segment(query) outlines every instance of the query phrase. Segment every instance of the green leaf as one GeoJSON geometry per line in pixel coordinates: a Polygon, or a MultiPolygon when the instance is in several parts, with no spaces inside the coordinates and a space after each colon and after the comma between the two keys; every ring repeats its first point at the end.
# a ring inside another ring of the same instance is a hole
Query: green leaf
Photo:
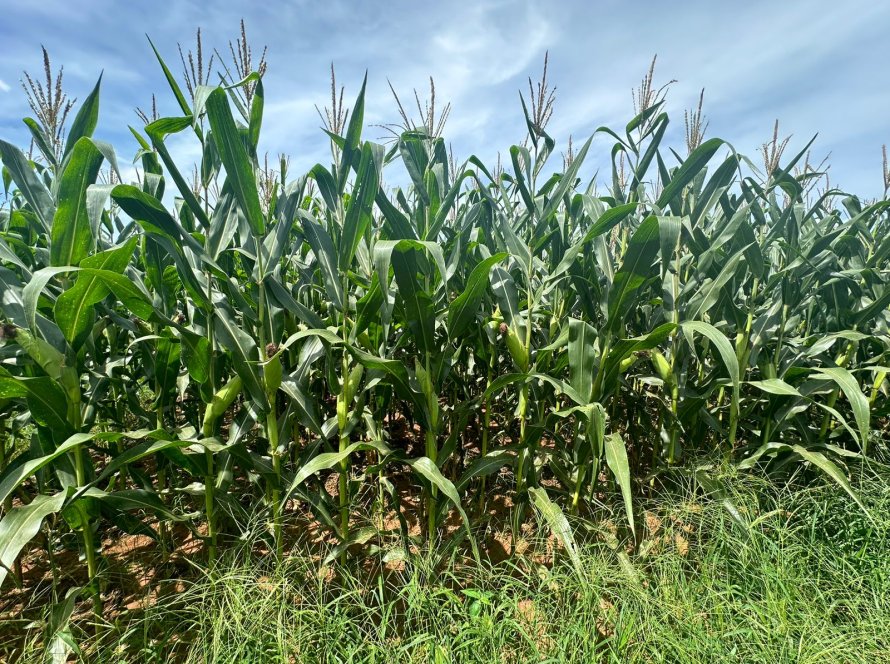
{"type": "Polygon", "coordinates": [[[351,332],[351,340],[369,328],[372,322],[377,322],[379,319],[379,313],[383,304],[384,300],[383,292],[380,286],[378,275],[376,273],[372,278],[371,286],[357,302],[356,313],[356,322],[351,332]]]}
{"type": "MultiPolygon", "coordinates": [[[[802,395],[796,388],[782,380],[777,378],[758,381],[749,381],[748,384],[756,387],[766,393],[781,396],[790,396],[803,399],[828,413],[838,421],[850,434],[852,438],[862,445],[861,440],[857,431],[850,427],[843,415],[833,408],[814,399],[802,395]]],[[[755,455],[754,459],[750,458],[745,460],[749,465],[753,464],[753,460],[759,455],[755,455]]],[[[767,440],[767,446],[776,444],[767,440]]]]}
{"type": "Polygon", "coordinates": [[[386,379],[394,388],[396,392],[401,398],[415,407],[414,415],[424,428],[432,429],[432,419],[424,395],[414,388],[407,369],[402,361],[377,357],[345,342],[330,330],[324,329],[311,329],[295,333],[279,346],[279,354],[298,341],[308,337],[317,337],[330,344],[337,345],[343,344],[353,357],[368,369],[380,371],[384,374],[386,379]]]}
{"type": "Polygon", "coordinates": [[[306,393],[298,383],[292,380],[283,379],[279,388],[283,392],[290,398],[292,404],[296,410],[299,421],[303,426],[321,438],[325,438],[323,427],[323,422],[319,419],[316,411],[315,402],[311,395],[306,393]]]}
{"type": "MultiPolygon", "coordinates": [[[[442,475],[438,467],[430,458],[425,456],[414,459],[403,460],[412,470],[426,479],[453,503],[459,514],[475,551],[476,547],[467,515],[461,504],[460,497],[453,483],[442,475]]],[[[476,554],[478,559],[478,550],[476,554]]]]}
{"type": "Polygon", "coordinates": [[[569,270],[577,258],[593,239],[610,230],[624,219],[638,207],[638,203],[630,203],[611,208],[599,215],[590,196],[582,196],[582,203],[587,213],[596,220],[587,231],[582,239],[567,250],[557,266],[545,279],[552,282],[556,280],[569,270]]]}
{"type": "MultiPolygon", "coordinates": [[[[403,254],[405,258],[400,268],[402,279],[407,279],[412,274],[418,274],[421,269],[420,262],[414,258],[412,251],[422,251],[427,253],[433,258],[443,284],[447,275],[447,270],[442,249],[437,243],[425,241],[403,239],[401,240],[378,240],[374,246],[373,258],[378,279],[383,291],[387,305],[390,301],[390,286],[389,270],[394,254],[403,254]]],[[[432,283],[433,274],[425,272],[424,277],[428,277],[432,283]]],[[[403,283],[397,279],[397,285],[403,283]]],[[[412,288],[408,287],[409,295],[412,288]]]]}
{"type": "Polygon", "coordinates": [[[399,360],[385,359],[372,355],[347,344],[347,348],[353,356],[367,368],[382,371],[385,375],[387,380],[394,388],[399,397],[411,404],[414,408],[413,415],[425,429],[430,430],[434,428],[431,414],[424,396],[412,386],[412,382],[403,362],[399,360]]]}
{"type": "MultiPolygon", "coordinates": [[[[588,242],[594,238],[607,232],[623,220],[637,209],[638,203],[627,203],[610,208],[597,217],[585,234],[584,243],[588,242]]],[[[584,206],[588,213],[591,214],[590,201],[584,200],[584,206]]]]}
{"type": "MultiPolygon", "coordinates": [[[[75,284],[57,298],[53,311],[56,322],[66,339],[75,347],[75,340],[82,339],[89,329],[94,305],[103,300],[109,292],[99,276],[95,274],[78,274],[75,284]]],[[[138,242],[138,237],[132,237],[126,242],[118,246],[85,258],[80,263],[84,267],[110,271],[120,274],[124,271],[131,261],[138,242]]]]}
{"type": "Polygon", "coordinates": [[[594,137],[590,137],[575,155],[572,162],[561,177],[556,187],[548,198],[547,202],[542,211],[541,218],[546,219],[553,213],[562,202],[563,196],[569,191],[570,187],[574,187],[578,172],[581,166],[592,141],[594,137]]]}
{"type": "Polygon", "coordinates": [[[50,265],[57,266],[78,265],[83,258],[89,254],[95,244],[87,207],[87,187],[95,182],[102,162],[104,158],[102,154],[89,138],[84,137],[78,140],[74,146],[59,185],[58,204],[51,227],[50,255],[50,265]]]}
{"type": "Polygon", "coordinates": [[[671,262],[675,260],[675,256],[678,252],[678,244],[680,236],[682,218],[669,216],[658,216],[659,226],[659,234],[661,250],[661,257],[662,275],[666,272],[671,262]]]}
{"type": "Polygon", "coordinates": [[[34,273],[22,290],[22,304],[26,321],[29,328],[32,332],[36,333],[37,329],[36,317],[39,300],[44,290],[49,282],[55,275],[67,272],[77,268],[64,267],[46,267],[41,269],[34,273]]]}
{"type": "Polygon", "coordinates": [[[198,383],[203,383],[208,380],[211,360],[210,345],[207,338],[180,328],[179,333],[182,362],[191,377],[198,383]]]}
{"type": "Polygon", "coordinates": [[[160,54],[150,38],[146,35],[153,51],[161,67],[165,77],[182,111],[186,115],[191,115],[191,109],[175,78],[168,68],[160,54]]]}
{"type": "Polygon", "coordinates": [[[344,294],[337,263],[337,257],[332,240],[328,232],[307,212],[299,210],[298,214],[301,220],[301,227],[318,263],[329,301],[340,311],[344,311],[344,294]]]}
{"type": "Polygon", "coordinates": [[[515,330],[519,330],[524,324],[519,309],[518,293],[514,279],[508,271],[496,264],[491,270],[490,279],[491,289],[497,301],[505,322],[515,330]]]}
{"type": "Polygon", "coordinates": [[[390,237],[394,239],[418,239],[417,234],[406,215],[401,212],[397,207],[393,205],[381,187],[379,187],[375,197],[375,202],[383,216],[384,225],[390,237]]]}
{"type": "Polygon", "coordinates": [[[210,226],[210,221],[201,203],[197,198],[190,185],[182,175],[168,151],[164,142],[164,138],[167,134],[181,131],[192,126],[193,118],[189,115],[188,117],[178,118],[162,118],[153,122],[144,128],[151,141],[152,145],[175,183],[180,194],[187,204],[190,211],[198,220],[202,227],[206,229],[210,226]]]}
{"type": "Polygon", "coordinates": [[[717,350],[728,372],[732,385],[731,410],[729,440],[731,445],[735,443],[736,430],[739,407],[740,369],[735,351],[726,336],[712,325],[698,321],[688,321],[680,324],[684,331],[698,333],[710,340],[717,350]]]}
{"type": "Polygon", "coordinates": [[[692,225],[696,225],[703,215],[715,205],[720,196],[730,184],[738,171],[739,159],[738,155],[732,154],[717,168],[697,198],[690,219],[692,225]]]}
{"type": "MultiPolygon", "coordinates": [[[[92,482],[78,491],[72,498],[73,501],[78,498],[80,492],[91,486],[101,483],[120,469],[144,458],[150,457],[168,450],[182,448],[194,443],[195,441],[173,439],[168,432],[161,430],[150,431],[145,430],[134,432],[129,432],[123,437],[136,439],[147,438],[149,439],[128,448],[121,454],[113,457],[92,482]]],[[[113,437],[108,440],[115,440],[113,437]]]]}
{"type": "MultiPolygon", "coordinates": [[[[72,434],[48,454],[28,460],[18,465],[8,467],[0,476],[0,503],[10,496],[14,490],[29,478],[61,456],[77,449],[82,445],[95,440],[118,441],[127,438],[131,439],[152,438],[166,438],[170,435],[161,430],[140,430],[125,432],[110,432],[76,433],[72,434]]],[[[114,459],[116,463],[120,458],[125,462],[130,462],[137,459],[123,455],[114,459]]],[[[110,471],[106,468],[102,477],[107,476],[110,471]]],[[[0,385],[2,385],[2,377],[0,377],[0,385]]]]}
{"type": "Polygon", "coordinates": [[[67,366],[68,362],[65,354],[48,342],[38,336],[34,336],[27,330],[22,329],[17,332],[16,341],[50,378],[60,383],[66,383],[72,387],[78,382],[80,378],[71,379],[72,368],[67,366]]]}
{"type": "Polygon", "coordinates": [[[658,218],[650,215],[639,227],[631,238],[620,269],[616,274],[609,293],[607,330],[614,336],[618,335],[630,310],[639,294],[639,290],[653,273],[660,246],[658,218]]]}
{"type": "Polygon", "coordinates": [[[358,96],[351,112],[345,138],[342,144],[341,153],[341,160],[338,170],[338,192],[343,193],[351,164],[353,163],[354,154],[359,145],[364,121],[365,94],[366,90],[367,76],[366,71],[358,96]]]}
{"type": "Polygon", "coordinates": [[[630,473],[625,443],[620,434],[614,433],[605,436],[605,450],[606,462],[616,479],[623,497],[626,513],[631,530],[635,534],[630,473]]]}
{"type": "MultiPolygon", "coordinates": [[[[429,209],[435,215],[434,199],[438,204],[438,198],[431,198],[432,191],[439,189],[436,184],[431,188],[427,186],[427,177],[432,175],[431,168],[433,164],[430,158],[430,138],[425,130],[407,130],[399,136],[398,147],[402,162],[413,184],[413,189],[417,196],[420,209],[429,209]]],[[[426,238],[426,232],[420,233],[426,238]]]]}
{"type": "Polygon", "coordinates": [[[8,571],[13,565],[20,552],[37,534],[44,518],[51,514],[60,511],[65,500],[66,492],[61,492],[52,496],[38,495],[29,504],[16,506],[0,520],[0,586],[2,586],[8,571]]]}
{"type": "Polygon", "coordinates": [[[23,153],[15,146],[0,139],[0,159],[3,163],[4,168],[8,170],[13,180],[45,229],[49,231],[55,211],[55,206],[51,195],[31,166],[23,153]]]}
{"type": "Polygon", "coordinates": [[[257,77],[256,83],[254,88],[250,111],[248,134],[253,153],[255,154],[259,143],[260,130],[262,125],[262,121],[264,105],[264,90],[261,77],[257,77]]]}
{"type": "Polygon", "coordinates": [[[878,297],[867,306],[862,309],[853,316],[853,321],[857,326],[865,323],[870,324],[873,320],[875,316],[885,312],[890,304],[890,287],[885,286],[883,294],[878,297]]]}
{"type": "Polygon", "coordinates": [[[391,453],[390,449],[382,443],[371,441],[352,443],[342,450],[338,451],[318,454],[301,467],[296,474],[282,499],[284,505],[297,488],[310,477],[319,472],[337,467],[354,453],[360,451],[377,451],[383,458],[391,453]]]}
{"type": "Polygon", "coordinates": [[[32,419],[38,424],[48,428],[60,437],[65,437],[73,432],[68,420],[68,403],[65,393],[53,379],[46,377],[40,377],[18,378],[0,373],[0,395],[13,396],[22,396],[26,398],[32,419]]]}
{"type": "Polygon", "coordinates": [[[355,183],[343,223],[343,230],[339,248],[339,268],[344,271],[349,269],[355,256],[360,241],[371,220],[371,212],[379,186],[378,162],[382,156],[382,148],[366,142],[362,147],[355,183]]]}
{"type": "Polygon", "coordinates": [[[188,233],[182,227],[164,207],[160,201],[136,187],[131,185],[117,185],[111,192],[112,199],[132,218],[138,222],[142,222],[143,227],[153,233],[157,233],[169,238],[178,244],[186,246],[200,255],[203,251],[203,247],[188,233]]]}
{"type": "Polygon", "coordinates": [[[75,586],[67,590],[64,600],[54,602],[45,629],[44,643],[46,644],[46,664],[66,664],[73,653],[82,654],[75,640],[70,627],[71,618],[83,588],[75,586]]]}
{"type": "Polygon", "coordinates": [[[596,333],[592,326],[585,322],[574,318],[569,318],[568,354],[570,382],[572,386],[581,396],[589,402],[593,394],[596,363],[596,333]]]}
{"type": "Polygon", "coordinates": [[[328,170],[320,164],[317,164],[309,171],[308,176],[314,179],[318,187],[318,190],[329,211],[336,212],[338,208],[339,195],[336,183],[328,170]]]}
{"type": "Polygon", "coordinates": [[[528,491],[533,504],[548,526],[553,534],[560,542],[566,550],[579,578],[585,580],[586,576],[571,527],[564,513],[549,497],[544,489],[534,487],[530,487],[528,491]]]}
{"type": "MultiPolygon", "coordinates": [[[[725,142],[718,138],[713,138],[702,143],[691,153],[676,172],[659,197],[656,204],[662,209],[669,204],[676,204],[675,198],[679,196],[684,188],[690,183],[725,142]]],[[[680,212],[676,209],[675,213],[680,212]]]]}
{"type": "Polygon", "coordinates": [[[104,503],[116,511],[143,510],[150,512],[164,520],[171,521],[184,521],[188,518],[175,513],[163,502],[158,494],[144,489],[128,489],[111,492],[107,492],[93,487],[83,492],[82,496],[104,503]]]}
{"type": "Polygon", "coordinates": [[[436,351],[435,332],[436,314],[430,294],[421,288],[421,281],[415,271],[416,263],[409,254],[401,251],[396,251],[392,256],[392,264],[395,277],[403,303],[405,319],[408,327],[420,353],[427,354],[436,351]]]}
{"type": "MultiPolygon", "coordinates": [[[[130,278],[112,271],[82,267],[78,271],[89,276],[96,276],[107,289],[111,291],[130,312],[146,320],[154,318],[157,313],[152,304],[150,297],[142,284],[130,278]]],[[[157,319],[167,322],[164,317],[157,315],[157,319]]]]}
{"type": "Polygon", "coordinates": [[[867,453],[870,425],[870,408],[868,400],[862,392],[856,379],[847,369],[840,367],[824,367],[816,370],[816,377],[823,376],[835,382],[847,398],[851,406],[857,426],[863,455],[867,453]]]}
{"type": "Polygon", "coordinates": [[[228,182],[235,194],[243,213],[254,236],[262,236],[265,231],[265,222],[260,203],[254,169],[232,115],[226,93],[222,88],[217,88],[207,97],[206,107],[207,115],[212,131],[212,135],[226,172],[228,182]]]}
{"type": "Polygon", "coordinates": [[[739,264],[746,255],[747,246],[737,252],[728,260],[724,263],[717,277],[713,279],[706,279],[694,297],[690,299],[688,314],[689,319],[697,320],[706,312],[710,311],[718,301],[720,294],[730,279],[737,277],[739,272],[738,268],[739,264]]]}
{"type": "Polygon", "coordinates": [[[587,400],[570,385],[547,374],[532,372],[530,373],[516,373],[504,374],[493,380],[483,394],[483,399],[487,399],[508,385],[516,383],[523,383],[536,380],[548,383],[556,390],[558,394],[564,394],[570,398],[574,403],[580,406],[588,405],[589,401],[587,400]]]}
{"type": "Polygon", "coordinates": [[[187,247],[199,257],[203,263],[219,276],[226,276],[224,272],[203,248],[163,207],[157,199],[130,185],[119,185],[112,190],[112,197],[146,232],[151,243],[156,243],[172,259],[178,269],[178,275],[189,294],[198,306],[206,311],[212,308],[204,288],[198,280],[196,269],[183,252],[183,248],[187,247]]]}
{"type": "Polygon", "coordinates": [[[473,460],[463,473],[460,478],[455,487],[459,492],[465,490],[471,481],[478,477],[484,477],[498,472],[503,468],[508,466],[513,468],[517,459],[515,451],[501,448],[473,460]]]}
{"type": "Polygon", "coordinates": [[[180,344],[179,339],[162,336],[154,340],[155,347],[153,360],[154,368],[154,378],[155,402],[156,406],[162,406],[167,403],[167,399],[175,388],[180,366],[180,344]]]}
{"type": "Polygon", "coordinates": [[[819,468],[824,472],[848,493],[862,510],[870,519],[872,518],[869,512],[849,483],[843,472],[831,461],[820,452],[809,450],[799,445],[795,445],[790,448],[803,458],[819,468]]]}
{"type": "Polygon", "coordinates": [[[473,269],[462,292],[452,301],[448,308],[448,329],[450,338],[457,339],[475,322],[477,312],[488,287],[490,274],[492,267],[506,258],[509,254],[503,252],[493,255],[479,262],[473,269]]]}
{"type": "Polygon", "coordinates": [[[233,311],[229,306],[218,304],[214,321],[216,334],[221,344],[230,354],[235,370],[242,379],[246,390],[250,394],[256,405],[261,411],[268,411],[269,405],[265,390],[258,373],[259,350],[254,339],[249,336],[237,322],[233,311]]]}
{"type": "Polygon", "coordinates": [[[601,396],[613,393],[620,374],[620,363],[634,353],[653,349],[663,343],[677,327],[674,323],[666,323],[656,328],[647,334],[628,339],[623,339],[612,345],[602,362],[598,376],[598,385],[593,394],[593,399],[598,400],[601,396]]]}
{"type": "Polygon", "coordinates": [[[78,141],[82,138],[91,138],[98,122],[99,102],[99,96],[102,76],[101,74],[95,86],[83,103],[70,127],[64,150],[64,156],[66,156],[75,148],[78,141]]]}
{"type": "Polygon", "coordinates": [[[749,384],[769,394],[784,396],[791,396],[800,398],[804,398],[802,394],[794,387],[783,380],[778,378],[772,378],[770,379],[755,381],[748,381],[749,384]]]}
{"type": "Polygon", "coordinates": [[[23,121],[28,128],[35,143],[49,164],[55,168],[59,167],[56,155],[45,133],[39,124],[32,118],[24,118],[23,121]]]}

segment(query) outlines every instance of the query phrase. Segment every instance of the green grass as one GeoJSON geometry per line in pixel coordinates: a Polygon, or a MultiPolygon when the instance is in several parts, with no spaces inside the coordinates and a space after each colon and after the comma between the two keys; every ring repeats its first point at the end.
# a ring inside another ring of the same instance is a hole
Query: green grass
{"type": "Polygon", "coordinates": [[[890,657],[890,482],[874,477],[859,480],[858,487],[875,520],[871,521],[832,485],[777,490],[748,477],[733,478],[731,499],[747,525],[738,524],[723,505],[679,490],[656,496],[646,508],[646,526],[638,552],[630,554],[633,576],[599,535],[601,522],[576,520],[573,525],[581,550],[583,576],[579,576],[558,549],[554,567],[535,564],[532,553],[546,553],[547,540],[534,541],[527,552],[497,565],[436,567],[433,554],[418,554],[389,576],[354,569],[333,579],[319,561],[296,554],[279,563],[232,550],[213,571],[205,571],[181,593],[170,595],[138,617],[129,616],[106,628],[100,640],[82,642],[85,661],[108,662],[274,662],[689,662],[881,662],[890,657]]]}

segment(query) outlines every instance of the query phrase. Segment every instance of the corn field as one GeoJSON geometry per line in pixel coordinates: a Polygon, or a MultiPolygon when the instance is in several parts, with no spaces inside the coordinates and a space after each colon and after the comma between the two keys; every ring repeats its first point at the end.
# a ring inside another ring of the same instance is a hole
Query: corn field
{"type": "Polygon", "coordinates": [[[22,557],[61,532],[76,534],[97,607],[102,583],[101,532],[148,533],[166,550],[175,547],[172,524],[184,524],[201,539],[210,562],[238,533],[239,520],[259,513],[267,524],[268,555],[285,555],[294,513],[308,514],[329,533],[335,558],[345,562],[370,547],[450,538],[472,556],[494,492],[511,496],[515,531],[534,507],[558,527],[568,514],[615,510],[632,542],[638,519],[633,505],[666,467],[683,466],[704,492],[720,492],[715,470],[725,463],[780,477],[801,469],[826,474],[858,501],[847,479],[849,467],[886,445],[890,351],[890,201],[868,202],[834,189],[816,190],[824,175],[805,161],[809,146],[787,159],[776,136],[758,165],[693,122],[683,150],[666,147],[665,97],[644,89],[625,128],[600,128],[591,140],[560,157],[545,125],[553,106],[545,85],[522,99],[528,134],[496,168],[450,154],[434,109],[414,123],[399,103],[404,122],[380,143],[366,138],[364,83],[349,110],[336,95],[325,119],[332,159],[296,177],[284,156],[273,170],[258,151],[265,99],[261,67],[226,73],[220,86],[176,78],[155,49],[178,112],[167,118],[143,113],[144,125],[130,130],[137,145],[137,180],[123,184],[113,147],[92,137],[100,118],[100,83],[76,109],[66,136],[29,117],[35,155],[0,140],[6,201],[0,212],[0,471],[0,584],[17,582],[22,557]],[[609,150],[611,169],[587,183],[578,174],[592,149],[609,150]],[[201,146],[199,164],[175,162],[167,143],[174,137],[201,146]],[[388,531],[375,526],[370,513],[395,513],[402,524],[388,531]],[[386,184],[386,169],[405,178],[402,188],[386,184]]]}

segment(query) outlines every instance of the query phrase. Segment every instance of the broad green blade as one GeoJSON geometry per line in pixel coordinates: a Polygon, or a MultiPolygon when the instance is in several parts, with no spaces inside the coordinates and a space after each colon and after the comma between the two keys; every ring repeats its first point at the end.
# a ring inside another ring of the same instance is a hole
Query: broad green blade
{"type": "Polygon", "coordinates": [[[343,229],[340,241],[338,263],[340,270],[346,271],[350,268],[361,240],[371,220],[371,212],[379,185],[379,169],[382,158],[382,148],[366,141],[362,146],[355,184],[343,223],[343,229]]]}
{"type": "Polygon", "coordinates": [[[207,116],[211,127],[214,142],[226,171],[227,179],[238,200],[252,233],[257,237],[265,234],[265,221],[260,204],[255,172],[231,112],[226,93],[222,88],[217,88],[208,97],[206,103],[207,116]]]}
{"type": "Polygon", "coordinates": [[[26,200],[30,205],[43,227],[49,232],[55,212],[55,205],[49,191],[32,168],[24,154],[16,147],[0,139],[0,159],[4,168],[8,170],[12,178],[26,200]]]}
{"type": "Polygon", "coordinates": [[[582,580],[586,577],[571,527],[564,513],[549,497],[544,489],[530,487],[528,491],[532,499],[532,503],[550,529],[553,534],[561,543],[566,550],[577,574],[582,580]]]}
{"type": "Polygon", "coordinates": [[[87,187],[95,183],[104,157],[92,141],[85,137],[78,140],[72,150],[59,185],[58,206],[53,217],[50,244],[50,264],[54,266],[75,266],[92,251],[95,244],[87,207],[87,187]]]}
{"type": "Polygon", "coordinates": [[[714,138],[704,142],[695,149],[684,162],[664,189],[658,198],[657,205],[662,208],[669,204],[675,209],[675,214],[680,210],[676,207],[677,199],[684,189],[698,174],[706,165],[717,151],[726,142],[718,138],[714,138]]]}
{"type": "Polygon", "coordinates": [[[612,336],[619,336],[625,321],[638,297],[640,288],[646,283],[654,271],[660,246],[658,218],[650,215],[639,227],[631,238],[620,269],[616,274],[609,293],[607,329],[612,336]]]}
{"type": "Polygon", "coordinates": [[[590,400],[593,394],[597,352],[597,334],[591,325],[581,320],[570,318],[569,323],[568,350],[570,383],[583,399],[590,400]]]}
{"type": "Polygon", "coordinates": [[[302,211],[298,212],[302,229],[319,265],[328,300],[340,311],[344,311],[344,296],[341,275],[337,265],[337,257],[332,239],[326,230],[308,213],[302,211]]]}
{"type": "Polygon", "coordinates": [[[63,155],[65,158],[72,151],[79,140],[84,137],[91,138],[98,122],[99,102],[99,97],[102,75],[100,74],[98,81],[93,89],[84,101],[75,118],[71,125],[67,138],[63,155]]]}
{"type": "Polygon", "coordinates": [[[453,339],[460,338],[473,323],[489,284],[489,278],[492,267],[506,258],[509,255],[503,252],[491,256],[479,262],[473,269],[462,292],[450,303],[448,310],[448,327],[449,337],[453,339]]]}
{"type": "Polygon", "coordinates": [[[857,426],[864,456],[867,452],[870,428],[870,408],[868,400],[862,392],[856,379],[850,371],[841,367],[824,367],[817,369],[817,374],[823,375],[836,383],[848,400],[852,409],[857,426]]]}
{"type": "MultiPolygon", "coordinates": [[[[59,295],[53,310],[56,322],[65,337],[74,348],[81,345],[75,341],[82,341],[89,329],[94,305],[105,298],[109,292],[98,275],[78,274],[74,285],[59,295]]],[[[125,243],[113,248],[85,258],[80,263],[84,267],[110,271],[122,274],[132,259],[138,240],[135,236],[125,243]]]]}
{"type": "Polygon", "coordinates": [[[16,559],[23,548],[37,535],[44,518],[61,510],[67,494],[63,491],[52,496],[38,495],[28,504],[15,507],[5,515],[0,523],[0,587],[5,580],[8,570],[12,568],[16,559]]]}
{"type": "Polygon", "coordinates": [[[605,436],[605,450],[606,462],[616,479],[622,493],[627,517],[631,530],[635,535],[630,472],[625,443],[620,434],[614,433],[605,436]]]}

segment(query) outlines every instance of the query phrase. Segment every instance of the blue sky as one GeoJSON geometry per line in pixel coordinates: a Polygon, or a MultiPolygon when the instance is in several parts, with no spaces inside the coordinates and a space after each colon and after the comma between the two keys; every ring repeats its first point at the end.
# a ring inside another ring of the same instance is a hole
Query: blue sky
{"type": "MultiPolygon", "coordinates": [[[[562,148],[570,132],[577,145],[602,124],[620,128],[632,115],[631,93],[657,52],[656,84],[677,78],[668,95],[671,145],[682,146],[683,110],[694,106],[703,87],[709,136],[720,136],[751,157],[771,134],[774,119],[780,119],[782,135],[793,134],[788,152],[796,152],[818,131],[813,156],[817,162],[830,152],[832,183],[869,198],[881,194],[881,144],[890,142],[890,69],[886,65],[886,36],[890,27],[890,3],[866,1],[787,0],[783,2],[706,2],[478,0],[471,2],[342,1],[245,3],[192,1],[137,3],[98,0],[25,2],[0,0],[0,137],[25,145],[28,137],[20,118],[29,114],[20,83],[23,69],[41,73],[40,44],[46,45],[56,65],[63,63],[68,94],[83,99],[104,69],[99,136],[116,144],[120,162],[130,163],[136,147],[125,126],[140,124],[132,108],[149,105],[151,92],[157,92],[162,115],[178,112],[144,36],[148,32],[177,75],[180,69],[176,43],[191,47],[196,27],[202,27],[206,45],[226,51],[243,15],[255,53],[269,46],[263,148],[274,154],[282,150],[292,156],[292,168],[301,172],[330,156],[315,108],[329,100],[328,66],[333,61],[351,104],[366,69],[369,73],[367,124],[392,122],[398,119],[387,85],[387,77],[404,100],[434,77],[439,101],[451,101],[453,108],[445,133],[459,159],[475,153],[488,163],[522,138],[524,127],[517,92],[540,73],[544,52],[550,51],[550,79],[557,87],[557,101],[550,131],[562,148]]],[[[609,140],[603,135],[595,140],[586,174],[608,161],[609,140]]],[[[194,156],[195,146],[184,142],[175,148],[182,159],[194,156]]],[[[370,126],[364,136],[382,139],[383,131],[370,126]]]]}

